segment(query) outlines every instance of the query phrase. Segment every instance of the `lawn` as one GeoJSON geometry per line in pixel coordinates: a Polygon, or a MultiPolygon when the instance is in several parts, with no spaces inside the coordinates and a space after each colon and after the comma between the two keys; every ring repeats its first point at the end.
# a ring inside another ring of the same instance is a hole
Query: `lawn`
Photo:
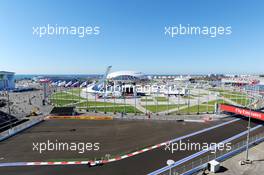
{"type": "Polygon", "coordinates": [[[245,97],[245,95],[240,93],[236,93],[238,92],[234,93],[220,93],[220,95],[226,98],[230,98],[228,99],[234,98],[238,98],[245,97]]]}
{"type": "MultiPolygon", "coordinates": [[[[178,108],[178,106],[178,105],[173,104],[173,105],[171,104],[169,105],[151,105],[143,106],[143,107],[152,112],[156,112],[167,111],[169,108],[169,110],[172,109],[178,108]]],[[[182,105],[183,104],[179,105],[179,107],[184,106],[182,105]]]]}
{"type": "Polygon", "coordinates": [[[153,99],[151,98],[141,98],[141,100],[140,98],[141,102],[153,102],[153,99]]]}
{"type": "Polygon", "coordinates": [[[69,104],[79,102],[77,100],[67,99],[50,99],[51,102],[56,106],[64,106],[69,104]]]}
{"type": "MultiPolygon", "coordinates": [[[[102,106],[100,107],[108,106],[112,106],[117,105],[115,106],[121,105],[123,104],[118,103],[114,104],[116,103],[107,102],[95,101],[88,101],[88,106],[102,106]]],[[[79,107],[86,107],[87,105],[87,101],[83,102],[82,102],[77,105],[79,107]]]]}
{"type": "Polygon", "coordinates": [[[75,88],[73,89],[69,89],[68,92],[71,93],[75,94],[75,95],[79,96],[80,92],[81,92],[81,88],[75,88]]]}
{"type": "MultiPolygon", "coordinates": [[[[191,106],[188,110],[188,107],[185,108],[173,113],[174,114],[178,114],[178,113],[182,114],[191,113],[189,114],[198,113],[198,105],[194,105],[196,106],[191,106]]],[[[207,105],[199,105],[199,113],[203,113],[207,112],[207,105]]],[[[214,106],[208,106],[208,112],[210,112],[210,113],[214,112],[214,108],[215,110],[214,106]]]]}
{"type": "MultiPolygon", "coordinates": [[[[208,102],[208,105],[215,105],[215,103],[222,104],[223,103],[227,104],[229,102],[224,101],[226,100],[219,99],[217,100],[213,100],[208,102]]],[[[207,105],[207,102],[203,102],[202,104],[207,105]]]]}
{"type": "Polygon", "coordinates": [[[246,104],[250,103],[250,99],[244,94],[239,92],[233,92],[231,93],[220,93],[222,96],[231,100],[236,103],[240,104],[241,105],[248,105],[246,104]]]}
{"type": "Polygon", "coordinates": [[[155,97],[155,100],[161,102],[162,102],[169,100],[165,97],[155,97]]]}
{"type": "Polygon", "coordinates": [[[233,98],[229,99],[241,105],[247,105],[252,101],[248,98],[236,98],[232,99],[233,98]]]}
{"type": "Polygon", "coordinates": [[[190,96],[182,96],[183,99],[194,99],[194,97],[190,96]]]}
{"type": "Polygon", "coordinates": [[[85,99],[83,98],[78,96],[71,93],[63,92],[57,92],[53,94],[52,93],[51,99],[74,99],[78,100],[81,99],[85,99]]]}
{"type": "MultiPolygon", "coordinates": [[[[143,113],[137,109],[136,108],[132,106],[127,105],[125,106],[115,106],[115,107],[113,106],[109,107],[111,106],[106,107],[108,106],[104,107],[88,107],[88,110],[94,111],[96,108],[96,111],[105,112],[115,112],[119,113],[123,112],[128,113],[132,113],[136,112],[137,113],[143,113]]],[[[82,109],[84,109],[83,107],[82,109]]]]}
{"type": "Polygon", "coordinates": [[[209,89],[210,91],[219,92],[230,92],[232,91],[222,89],[210,88],[209,89]]]}

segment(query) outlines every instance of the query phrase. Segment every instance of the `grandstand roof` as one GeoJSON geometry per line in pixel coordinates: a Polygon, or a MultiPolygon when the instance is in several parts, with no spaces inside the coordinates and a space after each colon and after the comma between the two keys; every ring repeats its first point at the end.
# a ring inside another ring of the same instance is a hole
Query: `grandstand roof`
{"type": "Polygon", "coordinates": [[[147,79],[147,78],[143,73],[134,71],[116,71],[118,72],[113,72],[107,75],[107,79],[117,80],[122,81],[133,81],[138,80],[147,79]]]}

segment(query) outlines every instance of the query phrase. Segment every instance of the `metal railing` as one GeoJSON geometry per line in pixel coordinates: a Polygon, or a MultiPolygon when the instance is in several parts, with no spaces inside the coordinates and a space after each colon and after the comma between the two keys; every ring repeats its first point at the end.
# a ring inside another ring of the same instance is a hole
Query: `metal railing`
{"type": "MultiPolygon", "coordinates": [[[[247,140],[245,139],[241,141],[234,144],[232,144],[231,150],[228,150],[228,151],[225,149],[220,151],[219,149],[216,153],[207,155],[207,156],[202,157],[190,162],[172,168],[171,171],[171,173],[169,170],[159,174],[162,175],[180,175],[182,174],[187,175],[192,174],[207,167],[208,162],[212,161],[210,160],[215,160],[222,161],[236,154],[241,152],[245,149],[247,142],[247,140]]],[[[250,144],[251,146],[257,143],[264,141],[264,133],[261,133],[250,137],[250,144]]]]}

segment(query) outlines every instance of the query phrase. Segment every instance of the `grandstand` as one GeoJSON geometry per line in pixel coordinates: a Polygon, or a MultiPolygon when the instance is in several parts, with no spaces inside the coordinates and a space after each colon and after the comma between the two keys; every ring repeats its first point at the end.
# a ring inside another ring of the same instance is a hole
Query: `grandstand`
{"type": "Polygon", "coordinates": [[[0,132],[2,132],[9,129],[10,128],[18,125],[28,120],[26,119],[19,120],[14,116],[10,115],[2,111],[0,111],[0,132]]]}

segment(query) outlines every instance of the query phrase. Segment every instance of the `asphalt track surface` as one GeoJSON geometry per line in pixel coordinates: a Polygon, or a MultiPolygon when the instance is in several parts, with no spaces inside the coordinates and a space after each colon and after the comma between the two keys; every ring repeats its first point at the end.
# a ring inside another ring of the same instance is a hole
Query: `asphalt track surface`
{"type": "MultiPolygon", "coordinates": [[[[44,175],[50,174],[77,175],[103,175],[107,174],[114,175],[137,175],[146,174],[163,167],[166,166],[166,162],[168,159],[172,159],[176,161],[188,156],[192,154],[197,151],[179,151],[172,153],[164,150],[164,147],[162,147],[145,153],[134,156],[120,161],[114,162],[100,166],[94,167],[89,167],[85,165],[81,165],[53,166],[38,166],[16,167],[4,167],[0,168],[0,174],[25,174],[29,175],[33,174],[44,175]]],[[[241,120],[206,132],[187,138],[186,142],[203,143],[205,142],[210,143],[217,143],[230,137],[240,133],[247,130],[247,120],[241,120]]],[[[255,133],[264,131],[263,127],[254,132],[255,133]]],[[[260,123],[253,121],[252,128],[260,123]]]]}
{"type": "Polygon", "coordinates": [[[219,123],[219,121],[215,123],[188,123],[172,121],[153,121],[139,120],[127,121],[123,120],[103,121],[77,120],[64,120],[56,119],[54,120],[47,120],[23,132],[0,143],[0,157],[4,158],[1,162],[42,161],[59,161],[66,160],[70,161],[74,158],[77,160],[93,160],[95,157],[100,158],[110,153],[114,156],[131,152],[166,141],[173,139],[173,138],[188,134],[201,129],[206,128],[219,123]],[[56,141],[65,143],[78,142],[92,143],[99,142],[100,144],[100,151],[87,151],[81,154],[76,151],[45,151],[40,154],[38,151],[33,151],[33,142],[36,143],[47,142],[47,140],[54,142],[56,141]]]}

